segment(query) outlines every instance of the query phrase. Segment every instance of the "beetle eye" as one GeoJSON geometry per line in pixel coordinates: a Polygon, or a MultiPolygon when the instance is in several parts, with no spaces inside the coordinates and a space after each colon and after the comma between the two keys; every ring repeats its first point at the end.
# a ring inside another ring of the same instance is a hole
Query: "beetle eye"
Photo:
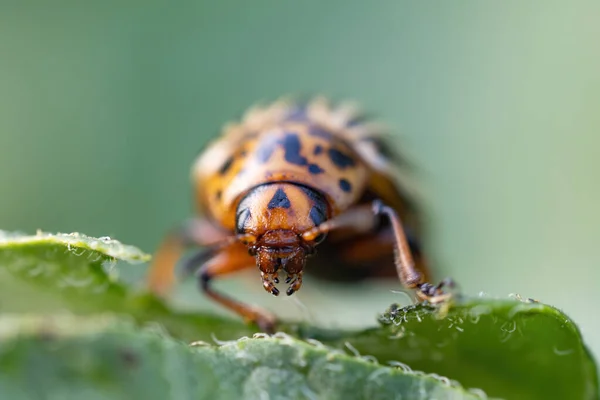
{"type": "Polygon", "coordinates": [[[327,235],[326,233],[321,233],[313,240],[315,244],[319,244],[323,242],[326,239],[327,235]]]}
{"type": "Polygon", "coordinates": [[[257,251],[255,247],[252,247],[248,248],[248,254],[252,256],[255,256],[257,253],[257,251]]]}

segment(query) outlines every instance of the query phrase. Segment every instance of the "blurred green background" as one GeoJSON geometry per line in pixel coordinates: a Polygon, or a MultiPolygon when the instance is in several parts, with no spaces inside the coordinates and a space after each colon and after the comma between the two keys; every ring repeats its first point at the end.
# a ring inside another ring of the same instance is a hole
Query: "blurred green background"
{"type": "MultiPolygon", "coordinates": [[[[600,355],[600,319],[595,316],[600,305],[600,201],[600,51],[599,1],[412,2],[408,1],[184,1],[10,2],[3,0],[0,11],[0,228],[14,230],[78,231],[98,236],[110,235],[152,253],[165,231],[192,214],[189,168],[196,154],[221,126],[258,100],[273,100],[281,95],[323,93],[335,99],[353,98],[393,128],[398,142],[418,167],[416,177],[424,193],[430,231],[427,243],[440,275],[455,277],[466,293],[499,296],[517,293],[558,306],[578,321],[588,343],[600,355]]],[[[221,285],[287,315],[293,315],[327,325],[372,325],[375,313],[393,301],[407,303],[407,297],[389,290],[400,286],[395,282],[351,288],[309,281],[293,298],[273,298],[265,293],[255,280],[235,279],[221,285]]],[[[214,308],[187,281],[175,298],[181,306],[214,308]]],[[[145,267],[134,268],[127,276],[140,276],[145,267]]]]}

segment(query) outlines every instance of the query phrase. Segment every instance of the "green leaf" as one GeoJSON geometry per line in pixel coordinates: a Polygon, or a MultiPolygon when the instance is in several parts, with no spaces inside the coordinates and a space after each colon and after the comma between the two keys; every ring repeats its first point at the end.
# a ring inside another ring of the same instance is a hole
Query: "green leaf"
{"type": "Polygon", "coordinates": [[[181,313],[170,310],[162,300],[124,284],[117,279],[116,262],[123,261],[134,264],[149,260],[149,256],[132,246],[127,246],[108,238],[97,239],[81,234],[55,234],[40,233],[30,236],[0,231],[0,311],[5,313],[32,312],[45,314],[67,310],[80,315],[92,315],[96,313],[110,312],[131,316],[141,324],[150,323],[162,326],[175,337],[193,340],[201,337],[209,339],[212,334],[222,339],[233,339],[254,333],[256,329],[235,321],[208,314],[181,313]]]}
{"type": "Polygon", "coordinates": [[[536,302],[525,302],[517,300],[473,299],[456,303],[447,313],[422,305],[403,308],[392,307],[381,317],[382,327],[361,332],[343,334],[336,338],[329,332],[321,340],[331,346],[342,348],[348,342],[358,353],[372,355],[381,363],[399,361],[413,369],[436,373],[457,380],[466,387],[481,388],[490,396],[506,398],[543,399],[555,398],[584,399],[598,399],[598,373],[592,356],[584,345],[579,331],[571,319],[555,308],[536,302]]]}
{"type": "Polygon", "coordinates": [[[406,372],[399,368],[384,367],[371,362],[300,341],[287,336],[268,338],[241,339],[217,346],[205,345],[194,347],[154,333],[137,329],[130,324],[110,318],[94,317],[88,318],[63,316],[50,318],[28,317],[0,317],[0,392],[6,398],[16,400],[28,398],[85,399],[211,399],[329,399],[334,400],[406,398],[415,399],[476,399],[475,395],[444,380],[421,374],[406,372]]]}
{"type": "MultiPolygon", "coordinates": [[[[552,398],[586,399],[598,397],[598,383],[596,366],[584,344],[578,329],[568,317],[553,307],[534,302],[524,302],[517,299],[480,299],[458,300],[446,313],[423,305],[389,309],[380,319],[382,326],[362,331],[325,330],[303,324],[283,323],[279,329],[301,339],[316,339],[333,348],[373,356],[382,366],[389,362],[456,380],[466,387],[479,388],[492,397],[537,399],[552,398]]],[[[149,258],[135,248],[107,239],[95,239],[80,235],[53,235],[20,236],[0,232],[0,312],[53,314],[67,310],[82,317],[107,313],[128,317],[139,326],[157,326],[172,337],[187,341],[220,339],[229,340],[253,334],[257,330],[238,321],[207,314],[184,313],[172,310],[162,300],[118,282],[114,265],[118,260],[140,262],[149,258]]],[[[271,360],[260,360],[267,365],[271,360]]]]}

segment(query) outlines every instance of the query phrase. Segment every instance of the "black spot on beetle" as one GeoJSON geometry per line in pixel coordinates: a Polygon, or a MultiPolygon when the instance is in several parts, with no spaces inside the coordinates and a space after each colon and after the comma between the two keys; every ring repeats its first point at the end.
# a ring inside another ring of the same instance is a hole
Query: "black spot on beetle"
{"type": "Polygon", "coordinates": [[[323,208],[317,206],[313,206],[310,211],[309,216],[316,227],[322,223],[326,220],[326,216],[324,212],[323,208]]]}
{"type": "Polygon", "coordinates": [[[322,153],[323,151],[323,147],[320,145],[316,145],[314,148],[313,154],[316,155],[318,155],[322,153]]]}
{"type": "Polygon", "coordinates": [[[308,168],[308,171],[312,174],[319,174],[324,172],[324,171],[319,165],[315,164],[310,164],[308,168]]]}
{"type": "Polygon", "coordinates": [[[300,139],[297,134],[289,133],[284,136],[282,143],[285,153],[284,157],[286,161],[292,164],[304,166],[308,163],[306,158],[300,155],[301,145],[300,139]]]}
{"type": "MultiPolygon", "coordinates": [[[[308,198],[313,202],[313,206],[310,212],[311,220],[314,214],[316,216],[321,215],[320,219],[325,220],[327,216],[327,202],[324,196],[316,191],[305,186],[298,185],[303,191],[308,198]]],[[[313,222],[315,221],[313,218],[313,222]]]]}
{"type": "Polygon", "coordinates": [[[343,191],[348,193],[351,192],[352,188],[352,187],[351,183],[347,180],[343,178],[339,180],[339,185],[340,187],[343,191]]]}
{"type": "Polygon", "coordinates": [[[215,193],[215,197],[217,201],[221,200],[222,195],[222,191],[220,190],[219,190],[215,193]]]}
{"type": "Polygon", "coordinates": [[[328,150],[328,154],[332,162],[339,168],[344,169],[355,165],[354,159],[342,152],[336,149],[332,148],[328,150]]]}
{"type": "Polygon", "coordinates": [[[245,233],[247,223],[251,217],[251,213],[249,208],[245,208],[243,209],[238,211],[237,215],[236,216],[236,232],[239,234],[245,233]]]}
{"type": "Polygon", "coordinates": [[[323,196],[319,193],[312,189],[302,185],[298,185],[302,190],[306,196],[310,198],[310,200],[314,202],[314,203],[323,202],[325,201],[323,196]]]}
{"type": "Polygon", "coordinates": [[[280,188],[279,188],[274,195],[270,201],[267,206],[268,209],[281,208],[286,208],[286,209],[291,207],[291,205],[290,201],[285,192],[285,191],[280,188]]]}
{"type": "Polygon", "coordinates": [[[228,171],[232,165],[234,161],[234,157],[232,156],[230,156],[221,167],[219,171],[219,172],[221,175],[225,175],[228,171]]]}

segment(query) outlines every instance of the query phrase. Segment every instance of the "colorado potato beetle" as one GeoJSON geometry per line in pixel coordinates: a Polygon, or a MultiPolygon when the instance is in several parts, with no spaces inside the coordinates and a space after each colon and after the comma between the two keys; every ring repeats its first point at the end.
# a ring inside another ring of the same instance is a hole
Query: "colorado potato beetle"
{"type": "Polygon", "coordinates": [[[226,125],[221,136],[199,155],[192,168],[192,177],[199,216],[168,235],[157,252],[148,277],[149,289],[160,295],[166,294],[175,280],[174,267],[183,250],[192,245],[203,247],[198,254],[187,261],[186,270],[196,270],[201,290],[212,299],[267,331],[274,330],[276,318],[267,311],[242,303],[213,289],[210,282],[215,278],[254,266],[258,268],[264,289],[275,296],[279,295],[279,274],[285,272],[286,294],[291,295],[300,289],[307,258],[312,257],[308,270],[323,278],[357,280],[373,276],[397,275],[405,288],[414,289],[420,299],[435,302],[448,296],[442,289],[445,281],[437,285],[428,284],[428,270],[419,246],[419,214],[405,188],[396,178],[396,165],[378,126],[368,122],[352,103],[344,103],[334,106],[321,97],[305,103],[282,100],[267,106],[250,108],[239,123],[226,125]]]}

